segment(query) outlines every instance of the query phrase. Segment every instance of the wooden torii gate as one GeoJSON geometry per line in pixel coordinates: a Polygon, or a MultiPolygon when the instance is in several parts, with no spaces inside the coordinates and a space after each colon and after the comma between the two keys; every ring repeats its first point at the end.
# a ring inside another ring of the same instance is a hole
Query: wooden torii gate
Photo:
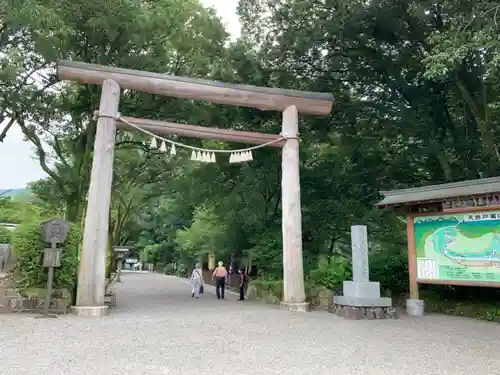
{"type": "Polygon", "coordinates": [[[176,134],[181,136],[256,144],[263,144],[278,140],[269,146],[282,147],[282,218],[284,286],[282,306],[294,311],[308,311],[305,294],[303,270],[299,162],[298,113],[318,115],[329,115],[335,98],[330,94],[231,84],[215,81],[196,79],[62,60],[57,63],[57,79],[75,81],[80,83],[102,85],[102,90],[98,115],[97,125],[82,248],[79,267],[76,305],[71,308],[74,314],[84,316],[103,316],[108,314],[108,307],[104,305],[105,271],[116,130],[117,126],[132,128],[127,122],[156,134],[176,134]],[[269,110],[282,111],[282,133],[278,135],[185,125],[153,120],[122,117],[123,121],[119,121],[120,89],[127,89],[168,96],[269,110]]]}

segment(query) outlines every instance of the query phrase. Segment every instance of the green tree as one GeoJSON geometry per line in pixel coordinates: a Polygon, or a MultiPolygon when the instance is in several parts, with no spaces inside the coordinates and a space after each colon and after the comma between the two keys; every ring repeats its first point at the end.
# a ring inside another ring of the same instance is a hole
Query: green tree
{"type": "MultiPolygon", "coordinates": [[[[42,169],[48,174],[62,200],[67,219],[73,222],[81,218],[88,185],[96,123],[91,117],[99,101],[99,88],[94,86],[58,85],[57,90],[47,90],[23,82],[43,68],[52,67],[52,62],[59,58],[73,58],[86,62],[102,64],[114,64],[124,67],[196,76],[209,74],[217,60],[227,36],[221,23],[212,11],[204,9],[196,0],[184,1],[164,0],[151,4],[137,0],[78,3],[55,0],[26,4],[5,0],[2,4],[6,16],[4,30],[5,49],[11,48],[12,52],[5,55],[5,74],[11,74],[3,87],[5,116],[11,119],[3,131],[1,140],[12,126],[19,126],[26,137],[36,148],[42,169]],[[22,90],[18,88],[20,80],[23,84],[22,90]],[[7,96],[12,92],[16,93],[15,97],[7,96]]],[[[192,105],[165,106],[153,101],[151,96],[134,93],[124,93],[122,111],[128,114],[146,112],[172,116],[192,113],[192,105]]],[[[54,70],[49,68],[49,75],[44,78],[46,87],[54,85],[54,70]]]]}

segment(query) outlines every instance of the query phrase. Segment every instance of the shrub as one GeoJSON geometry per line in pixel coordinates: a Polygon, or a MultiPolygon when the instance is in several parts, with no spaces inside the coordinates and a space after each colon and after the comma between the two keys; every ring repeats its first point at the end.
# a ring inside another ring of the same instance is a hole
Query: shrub
{"type": "Polygon", "coordinates": [[[261,300],[262,299],[267,300],[271,297],[275,297],[276,301],[269,301],[272,302],[277,302],[282,300],[283,294],[283,280],[256,279],[250,282],[248,286],[247,293],[249,299],[261,300]]]}
{"type": "Polygon", "coordinates": [[[154,271],[156,272],[160,272],[164,271],[165,265],[165,264],[161,262],[154,264],[154,271]]]}
{"type": "MultiPolygon", "coordinates": [[[[12,244],[17,261],[17,283],[21,288],[36,287],[42,286],[46,283],[47,277],[47,271],[42,265],[43,249],[48,247],[48,244],[44,243],[41,237],[41,221],[34,221],[32,222],[24,222],[13,231],[12,244]]],[[[61,267],[55,269],[54,282],[54,287],[73,289],[77,273],[79,249],[81,244],[82,234],[80,227],[71,223],[69,232],[65,242],[62,246],[61,267]]]]}
{"type": "Polygon", "coordinates": [[[176,271],[175,270],[175,275],[181,277],[187,277],[189,276],[187,266],[183,264],[179,264],[176,271]]]}
{"type": "Polygon", "coordinates": [[[12,231],[2,226],[1,228],[0,226],[0,244],[10,244],[12,239],[12,231]]]}
{"type": "Polygon", "coordinates": [[[352,275],[351,267],[349,262],[344,256],[331,256],[333,257],[322,258],[320,259],[316,268],[311,270],[307,278],[308,289],[314,286],[322,286],[333,291],[340,291],[342,286],[343,281],[351,279],[352,275]]]}
{"type": "Polygon", "coordinates": [[[269,231],[260,235],[256,242],[256,245],[252,248],[247,250],[247,254],[251,254],[252,263],[258,265],[259,278],[262,277],[267,277],[281,278],[283,274],[283,250],[281,233],[269,231]]]}
{"type": "Polygon", "coordinates": [[[164,268],[164,271],[165,275],[176,275],[176,271],[172,263],[168,263],[164,268]]]}
{"type": "Polygon", "coordinates": [[[409,287],[408,258],[406,249],[397,250],[396,248],[391,251],[378,251],[370,254],[370,277],[371,281],[379,281],[383,290],[390,290],[392,297],[407,292],[409,287]]]}

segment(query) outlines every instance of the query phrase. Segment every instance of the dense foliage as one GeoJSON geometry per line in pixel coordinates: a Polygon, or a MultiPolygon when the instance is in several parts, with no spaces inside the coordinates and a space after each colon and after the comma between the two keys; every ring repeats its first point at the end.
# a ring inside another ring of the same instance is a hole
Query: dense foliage
{"type": "Polygon", "coordinates": [[[0,244],[9,244],[11,243],[12,235],[11,231],[6,228],[2,227],[0,227],[0,244]]]}
{"type": "MultiPolygon", "coordinates": [[[[36,149],[41,165],[50,177],[32,184],[38,211],[59,214],[74,222],[80,222],[84,213],[96,123],[91,117],[99,102],[99,87],[55,84],[53,62],[61,58],[240,83],[334,93],[337,100],[329,117],[301,117],[301,166],[304,260],[307,277],[332,286],[346,274],[344,260],[349,258],[349,232],[351,224],[369,225],[373,278],[395,293],[405,291],[407,277],[405,223],[391,212],[374,209],[380,190],[491,176],[500,173],[499,130],[500,115],[497,2],[452,0],[442,3],[423,0],[327,1],[291,0],[240,0],[238,11],[243,30],[238,41],[231,41],[213,10],[203,8],[197,0],[144,2],[139,0],[77,1],[0,1],[2,16],[0,28],[0,107],[7,126],[0,131],[0,142],[17,125],[36,149]]],[[[263,277],[281,277],[280,158],[278,150],[264,149],[255,153],[253,163],[231,165],[221,157],[215,165],[195,164],[181,153],[170,159],[147,147],[148,141],[136,133],[131,141],[118,132],[109,245],[132,245],[148,262],[168,264],[174,260],[186,266],[212,252],[226,262],[233,256],[247,266],[257,265],[263,277]]],[[[123,114],[204,125],[279,133],[280,114],[124,91],[120,109],[123,114]]],[[[212,147],[236,148],[240,145],[180,139],[184,142],[212,147]]]]}
{"type": "MultiPolygon", "coordinates": [[[[43,253],[43,249],[50,246],[43,242],[41,235],[41,226],[42,222],[34,220],[24,222],[13,231],[12,241],[12,245],[15,250],[17,261],[16,273],[18,277],[16,281],[20,287],[24,288],[33,287],[45,287],[47,280],[47,269],[42,266],[41,260],[43,253]]],[[[77,225],[73,224],[70,229],[64,245],[62,246],[61,265],[55,270],[54,279],[54,286],[67,289],[72,290],[74,285],[77,272],[79,250],[82,238],[81,233],[81,228],[77,225]]]]}

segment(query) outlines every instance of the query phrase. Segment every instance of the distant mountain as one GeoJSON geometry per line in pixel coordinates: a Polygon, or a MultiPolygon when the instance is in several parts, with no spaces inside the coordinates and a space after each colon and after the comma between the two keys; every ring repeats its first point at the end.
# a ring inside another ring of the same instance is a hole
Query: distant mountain
{"type": "Polygon", "coordinates": [[[0,197],[13,197],[17,196],[21,194],[26,194],[24,193],[30,194],[29,189],[25,188],[14,188],[12,189],[0,189],[0,197]]]}

